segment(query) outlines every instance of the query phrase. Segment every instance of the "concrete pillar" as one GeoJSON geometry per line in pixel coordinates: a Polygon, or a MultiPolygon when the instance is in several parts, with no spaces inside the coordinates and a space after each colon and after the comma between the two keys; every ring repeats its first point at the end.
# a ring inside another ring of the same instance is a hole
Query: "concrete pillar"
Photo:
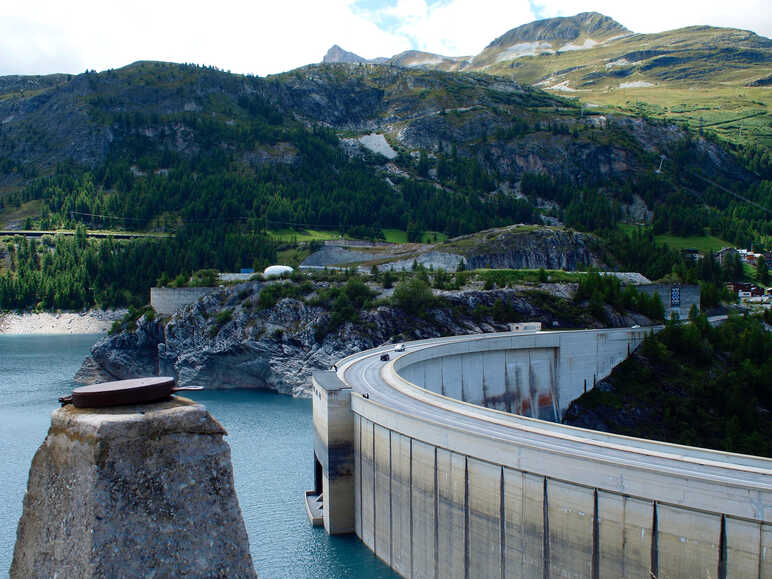
{"type": "Polygon", "coordinates": [[[337,374],[331,372],[315,372],[311,378],[314,387],[313,400],[314,446],[316,457],[322,468],[323,516],[325,530],[330,534],[344,534],[354,532],[355,515],[354,504],[354,416],[351,410],[351,389],[338,379],[337,374]]]}
{"type": "Polygon", "coordinates": [[[412,472],[412,446],[409,438],[393,431],[391,437],[391,490],[388,499],[391,506],[391,566],[396,572],[405,577],[410,576],[412,543],[412,509],[411,494],[412,472]]]}
{"type": "Polygon", "coordinates": [[[83,409],[68,405],[53,412],[49,433],[33,459],[10,574],[11,578],[44,577],[256,577],[250,554],[247,534],[235,492],[229,447],[223,439],[225,432],[202,405],[176,396],[168,401],[97,409],[83,409]]]}

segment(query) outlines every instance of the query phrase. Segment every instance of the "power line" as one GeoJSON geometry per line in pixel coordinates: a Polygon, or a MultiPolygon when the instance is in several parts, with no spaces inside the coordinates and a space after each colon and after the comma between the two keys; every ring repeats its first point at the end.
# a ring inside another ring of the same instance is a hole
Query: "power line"
{"type": "MultiPolygon", "coordinates": [[[[683,167],[683,171],[723,191],[740,200],[772,215],[772,210],[757,203],[743,196],[732,191],[726,187],[691,170],[683,167]]],[[[660,155],[661,158],[659,168],[654,172],[661,173],[662,167],[662,161],[666,158],[664,155],[660,155]]],[[[679,186],[683,189],[689,190],[687,187],[681,185],[679,186]]],[[[697,193],[692,190],[690,190],[692,193],[697,193]]]]}
{"type": "Polygon", "coordinates": [[[731,195],[768,213],[772,215],[772,210],[769,209],[755,202],[740,195],[717,183],[709,179],[691,171],[687,170],[687,172],[696,177],[718,188],[731,195]]]}

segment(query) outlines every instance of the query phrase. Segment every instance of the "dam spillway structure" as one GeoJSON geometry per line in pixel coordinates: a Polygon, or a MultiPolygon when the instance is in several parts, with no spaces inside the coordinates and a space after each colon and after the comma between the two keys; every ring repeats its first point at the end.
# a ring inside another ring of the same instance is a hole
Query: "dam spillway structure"
{"type": "Polygon", "coordinates": [[[315,488],[306,499],[317,506],[317,519],[330,534],[354,533],[381,559],[403,577],[755,577],[772,578],[772,460],[632,438],[560,425],[569,403],[605,377],[641,343],[652,328],[539,332],[519,332],[442,338],[409,343],[402,352],[388,345],[340,360],[332,371],[313,374],[315,488]]]}

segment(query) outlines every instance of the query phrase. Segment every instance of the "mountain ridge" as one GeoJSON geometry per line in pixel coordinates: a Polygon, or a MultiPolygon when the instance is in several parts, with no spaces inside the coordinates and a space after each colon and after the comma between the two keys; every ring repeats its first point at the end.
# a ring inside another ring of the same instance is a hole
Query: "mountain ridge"
{"type": "Polygon", "coordinates": [[[611,18],[596,12],[585,12],[573,16],[542,19],[513,28],[492,40],[479,54],[468,56],[450,56],[420,51],[409,51],[391,57],[368,60],[342,50],[338,58],[336,53],[325,55],[324,63],[349,62],[352,54],[357,62],[453,71],[470,71],[509,75],[522,82],[564,92],[613,88],[641,88],[660,85],[675,86],[694,81],[716,85],[720,84],[763,85],[772,70],[772,40],[746,30],[699,25],[651,34],[635,33],[611,18]],[[738,75],[738,71],[747,72],[747,79],[738,75]]]}
{"type": "Polygon", "coordinates": [[[568,17],[558,17],[539,20],[524,24],[510,30],[492,41],[486,48],[511,44],[517,42],[544,40],[574,40],[582,36],[596,34],[600,39],[622,34],[633,34],[630,30],[608,16],[595,12],[585,12],[568,17]]]}

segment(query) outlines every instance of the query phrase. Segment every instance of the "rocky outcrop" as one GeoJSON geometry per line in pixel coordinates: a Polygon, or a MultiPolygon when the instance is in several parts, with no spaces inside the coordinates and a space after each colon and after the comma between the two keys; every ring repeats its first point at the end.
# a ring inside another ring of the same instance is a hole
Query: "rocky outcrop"
{"type": "Polygon", "coordinates": [[[157,351],[157,346],[163,339],[163,328],[160,324],[150,321],[144,317],[137,321],[137,332],[122,332],[116,335],[101,339],[92,348],[91,353],[75,376],[75,380],[91,383],[118,380],[128,378],[156,375],[158,370],[157,351]]]}
{"type": "MultiPolygon", "coordinates": [[[[244,388],[263,389],[300,396],[310,393],[310,375],[313,370],[326,369],[342,357],[389,342],[453,335],[509,330],[508,323],[494,319],[492,311],[497,302],[507,305],[509,321],[524,320],[541,321],[545,327],[603,327],[606,323],[593,318],[583,309],[565,300],[567,288],[563,285],[478,291],[437,291],[442,300],[420,317],[387,303],[359,312],[355,322],[347,322],[333,329],[331,325],[333,311],[313,303],[311,294],[304,299],[284,298],[270,308],[257,308],[261,283],[249,282],[210,295],[167,320],[139,320],[136,332],[107,337],[95,345],[75,379],[88,383],[104,380],[106,372],[113,380],[151,375],[174,375],[180,385],[204,385],[208,388],[244,388]]],[[[611,322],[618,325],[646,324],[640,319],[618,314],[611,322]]],[[[314,286],[315,293],[330,284],[318,281],[314,286]]]]}
{"type": "Polygon", "coordinates": [[[589,36],[597,40],[622,34],[630,34],[629,30],[611,18],[596,12],[585,12],[569,17],[560,17],[544,19],[531,22],[510,30],[490,43],[489,47],[506,47],[518,43],[545,40],[572,41],[584,35],[589,36]]]}
{"type": "Polygon", "coordinates": [[[455,238],[442,243],[401,245],[360,247],[352,249],[329,244],[316,251],[303,261],[302,266],[318,267],[352,265],[359,265],[362,270],[369,271],[373,263],[380,270],[390,269],[395,271],[408,270],[418,265],[428,268],[455,271],[462,263],[471,268],[538,269],[561,269],[571,271],[590,266],[604,268],[600,241],[594,235],[553,227],[520,226],[516,225],[487,230],[455,238]]]}
{"type": "Polygon", "coordinates": [[[487,268],[524,269],[559,269],[573,271],[583,266],[602,267],[598,239],[591,235],[563,229],[523,227],[514,226],[496,229],[454,239],[443,247],[449,251],[455,250],[465,258],[468,269],[487,268]]]}
{"type": "Polygon", "coordinates": [[[50,432],[33,459],[10,574],[12,578],[45,577],[234,577],[243,578],[256,577],[249,549],[248,537],[235,492],[229,447],[223,439],[225,431],[202,405],[175,396],[170,401],[105,409],[81,409],[68,405],[53,412],[50,432]]]}
{"type": "Polygon", "coordinates": [[[346,51],[337,45],[333,45],[327,52],[323,58],[322,63],[366,63],[368,60],[352,52],[346,51]]]}

